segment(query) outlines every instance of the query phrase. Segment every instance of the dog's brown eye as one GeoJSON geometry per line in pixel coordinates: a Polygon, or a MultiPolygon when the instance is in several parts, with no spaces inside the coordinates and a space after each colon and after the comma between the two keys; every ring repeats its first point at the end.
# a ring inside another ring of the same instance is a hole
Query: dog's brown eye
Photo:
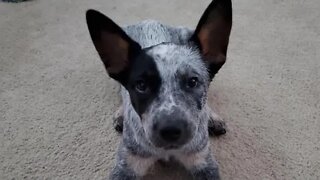
{"type": "Polygon", "coordinates": [[[198,84],[198,78],[196,77],[191,77],[193,78],[189,78],[187,82],[187,87],[189,88],[193,88],[197,86],[198,84]]]}
{"type": "Polygon", "coordinates": [[[145,81],[143,80],[139,80],[136,82],[135,89],[140,93],[144,93],[148,91],[148,87],[145,81]]]}

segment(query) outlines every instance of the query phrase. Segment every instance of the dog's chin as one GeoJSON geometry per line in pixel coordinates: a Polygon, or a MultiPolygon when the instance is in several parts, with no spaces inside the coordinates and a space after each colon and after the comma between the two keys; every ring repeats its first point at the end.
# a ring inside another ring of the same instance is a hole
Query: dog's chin
{"type": "Polygon", "coordinates": [[[153,143],[153,145],[157,148],[167,150],[176,150],[180,149],[183,145],[173,144],[163,144],[153,143]]]}

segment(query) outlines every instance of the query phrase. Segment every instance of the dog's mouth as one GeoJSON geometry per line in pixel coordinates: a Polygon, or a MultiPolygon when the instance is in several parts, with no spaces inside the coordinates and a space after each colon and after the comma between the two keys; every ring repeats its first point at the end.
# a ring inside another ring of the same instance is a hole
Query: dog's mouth
{"type": "Polygon", "coordinates": [[[169,145],[162,147],[166,150],[168,150],[177,149],[181,147],[182,146],[176,145],[169,145]]]}
{"type": "Polygon", "coordinates": [[[163,143],[156,142],[158,143],[153,143],[153,145],[157,148],[159,148],[165,150],[176,150],[180,149],[187,144],[187,142],[185,143],[165,143],[161,142],[163,143]]]}
{"type": "Polygon", "coordinates": [[[185,144],[177,143],[165,143],[161,141],[152,141],[151,139],[150,143],[156,148],[162,149],[165,150],[175,150],[180,148],[185,144]]]}

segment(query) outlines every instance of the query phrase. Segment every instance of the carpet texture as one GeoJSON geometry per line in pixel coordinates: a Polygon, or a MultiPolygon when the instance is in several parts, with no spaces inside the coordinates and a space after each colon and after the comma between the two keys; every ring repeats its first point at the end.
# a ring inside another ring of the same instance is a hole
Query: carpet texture
{"type": "MultiPolygon", "coordinates": [[[[120,137],[113,129],[111,116],[119,104],[118,88],[115,82],[108,78],[93,46],[85,22],[85,11],[90,8],[98,9],[122,25],[132,24],[145,19],[155,19],[171,25],[183,25],[194,28],[209,1],[177,0],[150,1],[146,0],[126,1],[106,0],[34,0],[21,3],[0,3],[0,167],[0,179],[103,179],[107,177],[114,163],[114,157],[120,137]]],[[[230,43],[227,62],[212,84],[209,100],[228,124],[228,133],[223,137],[210,139],[215,156],[220,165],[222,179],[288,179],[315,180],[320,179],[320,19],[320,1],[308,0],[267,0],[263,1],[249,0],[234,0],[234,23],[230,43]]],[[[152,179],[183,179],[184,172],[179,168],[154,168],[152,176],[161,177],[152,179]]]]}

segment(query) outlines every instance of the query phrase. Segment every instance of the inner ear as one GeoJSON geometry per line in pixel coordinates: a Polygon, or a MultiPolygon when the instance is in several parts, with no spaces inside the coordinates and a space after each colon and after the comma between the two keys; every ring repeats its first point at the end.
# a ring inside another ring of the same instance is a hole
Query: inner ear
{"type": "Polygon", "coordinates": [[[115,23],[110,19],[101,13],[97,11],[93,10],[88,10],[86,14],[87,23],[91,38],[96,49],[109,75],[114,79],[118,81],[122,84],[126,82],[127,78],[128,70],[133,62],[131,62],[141,51],[141,47],[138,43],[134,41],[115,23]]]}
{"type": "Polygon", "coordinates": [[[129,43],[121,38],[118,34],[109,33],[105,31],[101,32],[101,39],[95,41],[94,43],[101,59],[104,63],[106,70],[111,74],[115,74],[119,73],[124,70],[129,66],[129,43]]]}
{"type": "Polygon", "coordinates": [[[221,63],[223,57],[225,58],[226,53],[227,55],[227,50],[229,39],[229,37],[230,31],[224,30],[231,28],[224,22],[208,22],[210,23],[204,25],[199,31],[197,34],[197,37],[199,40],[200,45],[202,54],[206,57],[216,57],[221,56],[220,58],[216,59],[211,59],[212,63],[217,63],[215,64],[221,63]]]}
{"type": "Polygon", "coordinates": [[[207,63],[211,79],[216,74],[225,62],[226,60],[227,51],[232,23],[232,5],[231,0],[214,0],[209,5],[200,19],[195,31],[191,39],[194,42],[198,45],[205,62],[207,63]]]}

